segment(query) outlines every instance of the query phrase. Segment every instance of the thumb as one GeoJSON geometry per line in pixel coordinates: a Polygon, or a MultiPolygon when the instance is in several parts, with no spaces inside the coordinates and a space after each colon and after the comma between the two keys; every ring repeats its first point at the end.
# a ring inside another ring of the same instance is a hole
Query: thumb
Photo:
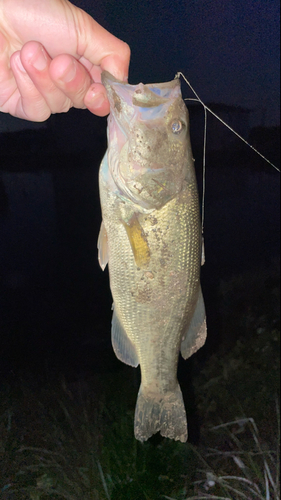
{"type": "Polygon", "coordinates": [[[106,70],[116,78],[119,80],[127,82],[128,80],[129,57],[130,57],[130,48],[129,51],[129,56],[125,57],[122,59],[119,55],[115,54],[110,55],[103,58],[101,62],[101,69],[102,71],[106,70]]]}
{"type": "Polygon", "coordinates": [[[77,34],[77,55],[87,60],[94,66],[99,66],[101,70],[105,70],[111,73],[116,79],[127,81],[130,57],[130,49],[128,44],[116,37],[100,25],[90,16],[79,8],[75,7],[75,14],[74,21],[76,25],[75,30],[77,34]],[[84,28],[81,30],[81,23],[84,28]]]}

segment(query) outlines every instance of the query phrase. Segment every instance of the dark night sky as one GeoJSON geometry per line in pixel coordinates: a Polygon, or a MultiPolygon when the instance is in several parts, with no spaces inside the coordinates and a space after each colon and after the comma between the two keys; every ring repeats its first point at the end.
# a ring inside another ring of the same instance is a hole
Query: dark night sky
{"type": "Polygon", "coordinates": [[[89,0],[76,0],[75,3],[86,10],[105,27],[130,45],[132,53],[130,71],[130,83],[159,81],[171,80],[177,71],[182,71],[203,100],[239,105],[258,110],[254,119],[261,120],[262,108],[266,108],[266,125],[274,125],[279,123],[280,75],[279,46],[280,9],[278,0],[173,0],[155,0],[151,2],[103,0],[94,3],[89,0]]]}

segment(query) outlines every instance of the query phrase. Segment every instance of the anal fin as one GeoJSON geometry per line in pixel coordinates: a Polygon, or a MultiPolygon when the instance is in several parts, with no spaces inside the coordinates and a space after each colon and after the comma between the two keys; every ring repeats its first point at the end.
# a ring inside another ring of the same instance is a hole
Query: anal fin
{"type": "Polygon", "coordinates": [[[206,340],[207,333],[206,318],[205,307],[201,287],[200,288],[199,295],[194,313],[191,322],[184,338],[181,344],[181,353],[184,359],[187,359],[203,346],[206,340]]]}
{"type": "Polygon", "coordinates": [[[128,337],[118,318],[115,309],[113,313],[112,324],[112,330],[111,334],[112,338],[112,345],[115,353],[118,359],[127,364],[134,367],[137,367],[139,363],[138,356],[135,347],[131,341],[128,337]]]}

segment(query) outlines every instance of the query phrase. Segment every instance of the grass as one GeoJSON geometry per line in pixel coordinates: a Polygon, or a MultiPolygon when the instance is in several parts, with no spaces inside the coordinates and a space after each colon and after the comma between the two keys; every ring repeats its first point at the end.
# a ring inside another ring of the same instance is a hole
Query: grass
{"type": "MultiPolygon", "coordinates": [[[[77,401],[65,382],[56,391],[52,388],[42,391],[29,390],[23,383],[18,389],[17,402],[12,413],[3,413],[1,432],[1,472],[0,489],[3,499],[39,500],[52,499],[86,500],[95,499],[152,499],[161,498],[161,494],[170,493],[177,495],[185,488],[185,478],[182,474],[182,470],[194,469],[193,452],[189,446],[162,439],[142,444],[136,441],[133,434],[133,413],[119,397],[118,390],[107,408],[104,403],[98,404],[93,392],[77,401]],[[166,463],[169,456],[171,463],[166,463]],[[33,419],[27,422],[32,414],[33,419]]],[[[103,386],[105,392],[115,390],[111,383],[110,387],[103,386]]],[[[12,397],[11,392],[7,397],[7,403],[12,397]]],[[[123,389],[127,382],[123,379],[123,389]]]]}
{"type": "Polygon", "coordinates": [[[2,384],[0,394],[0,500],[156,500],[160,499],[177,500],[219,499],[226,500],[280,500],[279,413],[279,333],[276,283],[269,279],[264,287],[257,287],[258,277],[254,275],[245,281],[240,276],[222,285],[221,315],[226,336],[228,327],[232,341],[228,349],[223,348],[211,356],[204,368],[200,367],[194,382],[201,422],[201,439],[198,447],[163,439],[157,435],[145,443],[136,442],[133,433],[134,407],[138,383],[134,383],[131,368],[126,367],[120,372],[95,377],[79,384],[68,384],[62,376],[59,383],[39,383],[25,376],[18,377],[11,383],[2,384]],[[238,329],[240,338],[235,339],[234,334],[238,329]]]}
{"type": "MultiPolygon", "coordinates": [[[[197,478],[194,482],[194,495],[185,497],[186,500],[205,500],[209,499],[224,500],[255,500],[280,500],[280,458],[279,454],[280,444],[280,415],[278,404],[276,408],[277,420],[276,425],[277,437],[274,449],[270,449],[261,439],[258,428],[254,420],[250,418],[240,419],[213,427],[209,432],[215,433],[221,440],[224,436],[224,445],[223,449],[215,448],[205,448],[196,451],[200,465],[197,470],[197,478]]],[[[179,497],[164,496],[162,497],[168,500],[179,500],[179,497]]]]}
{"type": "Polygon", "coordinates": [[[141,445],[133,438],[133,413],[129,410],[120,412],[120,404],[108,413],[108,409],[100,409],[100,413],[90,411],[91,403],[86,401],[79,411],[75,402],[68,395],[69,399],[57,399],[58,405],[55,410],[40,403],[37,416],[40,420],[32,429],[21,428],[20,434],[17,427],[18,417],[17,412],[6,411],[1,418],[1,498],[26,500],[65,499],[73,500],[92,499],[120,500],[131,498],[135,500],[168,498],[179,500],[190,498],[228,498],[232,500],[243,498],[280,500],[279,474],[279,434],[274,447],[264,443],[253,419],[241,418],[212,428],[212,436],[208,439],[206,429],[203,436],[213,447],[202,446],[198,449],[191,446],[157,438],[141,445]],[[35,439],[42,446],[27,446],[23,442],[35,439]]]}
{"type": "Polygon", "coordinates": [[[2,488],[3,496],[12,494],[12,498],[37,500],[42,498],[89,499],[99,498],[96,494],[99,485],[96,461],[97,441],[98,437],[95,412],[90,414],[91,401],[85,400],[79,412],[77,403],[71,400],[63,390],[55,392],[50,390],[43,393],[27,388],[23,383],[17,389],[18,393],[17,404],[14,408],[12,417],[9,422],[5,418],[1,439],[5,443],[4,450],[4,455],[1,459],[1,469],[3,464],[4,472],[1,477],[6,477],[6,483],[2,488]],[[87,418],[91,415],[91,424],[87,418]],[[9,464],[8,470],[4,467],[9,464]]]}
{"type": "MultiPolygon", "coordinates": [[[[280,436],[279,429],[277,429],[278,435],[275,448],[270,450],[262,441],[259,434],[258,428],[254,420],[250,418],[244,418],[216,426],[212,430],[220,433],[220,439],[224,434],[228,449],[226,452],[226,446],[221,450],[215,448],[206,450],[204,454],[206,458],[204,461],[205,469],[201,473],[203,477],[195,482],[198,493],[202,493],[202,490],[212,491],[212,497],[208,494],[200,498],[229,498],[234,500],[238,499],[276,500],[280,500],[279,463],[279,456],[280,436]]],[[[277,408],[278,415],[279,417],[279,408],[277,408]]],[[[191,498],[199,498],[199,496],[191,498]]]]}

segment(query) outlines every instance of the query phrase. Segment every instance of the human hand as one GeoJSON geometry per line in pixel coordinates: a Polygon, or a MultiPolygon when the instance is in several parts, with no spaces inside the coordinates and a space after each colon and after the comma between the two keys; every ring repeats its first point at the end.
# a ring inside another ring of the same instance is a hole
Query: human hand
{"type": "Polygon", "coordinates": [[[101,83],[101,71],[106,70],[122,81],[127,79],[130,54],[128,45],[111,34],[101,26],[89,15],[66,0],[0,0],[0,111],[31,121],[44,121],[53,113],[66,112],[72,107],[87,108],[96,115],[103,116],[109,113],[109,105],[104,87],[101,83]]]}

